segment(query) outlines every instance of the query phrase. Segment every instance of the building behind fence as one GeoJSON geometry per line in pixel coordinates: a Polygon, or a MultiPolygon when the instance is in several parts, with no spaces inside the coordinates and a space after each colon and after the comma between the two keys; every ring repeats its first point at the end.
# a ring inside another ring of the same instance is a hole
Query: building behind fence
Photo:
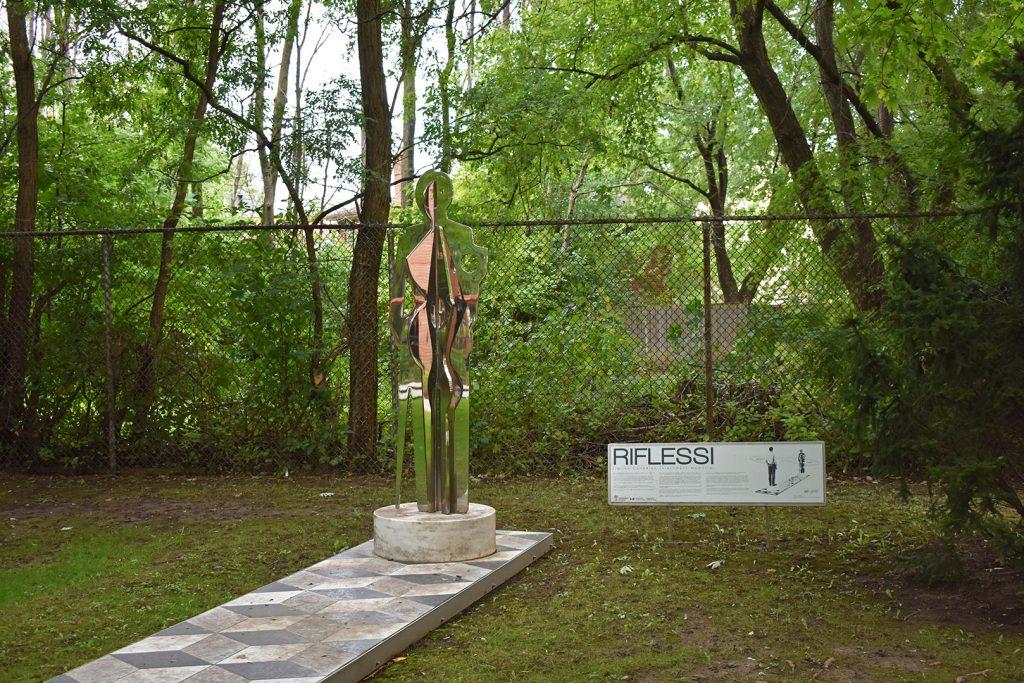
{"type": "MultiPolygon", "coordinates": [[[[761,216],[712,222],[702,218],[616,219],[481,225],[476,240],[490,249],[490,270],[483,289],[473,351],[471,462],[476,473],[552,473],[598,466],[610,441],[799,439],[825,437],[834,387],[816,369],[816,342],[854,313],[848,292],[813,236],[812,218],[761,216]]],[[[378,443],[374,453],[351,456],[347,448],[349,367],[345,322],[348,278],[355,226],[324,227],[315,231],[316,270],[311,268],[302,233],[292,225],[271,230],[207,228],[176,231],[161,336],[151,338],[153,300],[164,236],[160,231],[115,230],[33,236],[35,279],[24,387],[0,446],[0,468],[75,472],[164,466],[202,471],[300,471],[314,468],[377,474],[389,468],[396,436],[392,402],[392,356],[385,319],[388,269],[382,266],[380,292],[378,443]],[[323,330],[320,345],[314,344],[311,278],[315,272],[321,283],[323,330]]],[[[901,236],[911,225],[958,259],[991,250],[967,215],[872,215],[878,233],[901,236]]],[[[10,263],[13,239],[0,239],[0,263],[10,263]]],[[[3,377],[14,374],[6,354],[3,377]]]]}

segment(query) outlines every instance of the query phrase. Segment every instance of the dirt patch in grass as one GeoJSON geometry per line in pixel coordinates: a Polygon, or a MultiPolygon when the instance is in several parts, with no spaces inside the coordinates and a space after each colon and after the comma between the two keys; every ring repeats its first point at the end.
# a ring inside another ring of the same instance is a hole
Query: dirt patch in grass
{"type": "MultiPolygon", "coordinates": [[[[760,670],[755,660],[743,660],[725,661],[698,669],[692,675],[692,680],[699,683],[715,681],[729,681],[746,680],[755,676],[760,670]]],[[[659,680],[654,677],[647,680],[659,680]]]]}
{"type": "Polygon", "coordinates": [[[926,585],[905,574],[897,580],[881,580],[878,591],[884,593],[889,590],[902,613],[902,620],[946,624],[962,628],[996,628],[1005,633],[1024,633],[1024,575],[1003,563],[988,544],[981,539],[971,538],[960,541],[958,550],[963,563],[964,575],[960,581],[926,585]]]}
{"type": "Polygon", "coordinates": [[[327,506],[346,500],[346,490],[365,491],[366,483],[359,479],[341,480],[324,477],[304,477],[295,482],[268,477],[181,477],[125,473],[117,476],[98,475],[72,478],[50,477],[14,477],[11,485],[0,492],[0,521],[10,521],[96,515],[108,520],[129,524],[157,521],[229,521],[276,517],[283,515],[311,515],[322,513],[327,506]],[[319,490],[328,496],[306,495],[300,499],[295,493],[319,490]],[[337,495],[332,490],[340,483],[344,483],[337,495]]]}
{"type": "Polygon", "coordinates": [[[760,660],[753,657],[718,662],[695,670],[688,680],[699,682],[753,680],[789,680],[856,681],[879,680],[879,670],[889,674],[886,678],[897,677],[897,674],[919,674],[928,670],[928,662],[908,655],[894,654],[881,650],[871,650],[850,646],[836,647],[832,655],[821,660],[808,657],[801,660],[770,658],[760,660]]]}
{"type": "Polygon", "coordinates": [[[190,521],[195,520],[226,521],[279,516],[286,511],[235,501],[197,503],[161,498],[140,498],[133,500],[120,500],[68,503],[63,504],[57,503],[0,508],[0,519],[18,521],[36,518],[101,514],[110,520],[130,524],[160,520],[190,521]]]}
{"type": "Polygon", "coordinates": [[[919,672],[927,670],[930,663],[925,659],[911,655],[894,653],[883,649],[868,650],[861,647],[849,646],[842,646],[835,649],[836,654],[851,657],[876,668],[887,669],[893,669],[910,672],[919,672]]]}

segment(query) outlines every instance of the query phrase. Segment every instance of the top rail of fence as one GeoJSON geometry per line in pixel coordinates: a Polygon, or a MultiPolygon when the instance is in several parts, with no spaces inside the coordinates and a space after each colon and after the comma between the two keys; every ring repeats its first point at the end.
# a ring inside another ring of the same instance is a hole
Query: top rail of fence
{"type": "MultiPolygon", "coordinates": [[[[729,222],[760,222],[817,221],[863,219],[883,220],[888,219],[943,218],[976,215],[998,211],[1002,206],[992,205],[983,207],[928,211],[887,211],[843,213],[735,214],[716,216],[705,214],[658,216],[621,216],[569,219],[552,219],[509,221],[466,221],[467,225],[478,228],[511,228],[624,225],[700,223],[711,220],[729,222]]],[[[398,229],[410,226],[415,223],[386,223],[380,224],[355,222],[340,224],[321,223],[310,225],[280,223],[268,226],[255,224],[221,224],[178,226],[173,228],[157,227],[114,227],[60,230],[0,231],[0,237],[29,237],[38,238],[107,235],[126,235],[172,233],[237,232],[266,232],[296,230],[339,231],[350,231],[367,228],[398,229]]]]}

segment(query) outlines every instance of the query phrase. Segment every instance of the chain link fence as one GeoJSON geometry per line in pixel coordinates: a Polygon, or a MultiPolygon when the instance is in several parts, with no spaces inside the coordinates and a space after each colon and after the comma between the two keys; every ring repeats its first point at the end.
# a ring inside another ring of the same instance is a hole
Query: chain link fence
{"type": "MultiPolygon", "coordinates": [[[[378,390],[376,425],[357,425],[378,434],[373,453],[350,449],[349,338],[346,322],[349,274],[358,226],[324,226],[308,233],[295,225],[263,229],[245,226],[178,229],[0,235],[0,289],[6,317],[0,360],[0,468],[68,472],[150,468],[245,472],[325,470],[374,475],[390,469],[395,440],[391,351],[386,323],[388,263],[398,256],[384,253],[379,281],[376,379],[378,390]],[[29,310],[14,311],[11,270],[18,239],[32,244],[33,281],[29,310]]],[[[835,389],[820,371],[822,338],[841,328],[855,310],[847,273],[822,251],[822,222],[843,226],[851,217],[744,216],[730,217],[619,218],[477,225],[476,241],[491,250],[472,352],[471,466],[476,474],[561,473],[601,466],[608,441],[824,439],[838,417],[831,403],[835,389]]],[[[856,219],[872,221],[880,262],[886,262],[889,237],[921,234],[959,261],[983,271],[994,252],[973,214],[867,214],[856,219]]]]}

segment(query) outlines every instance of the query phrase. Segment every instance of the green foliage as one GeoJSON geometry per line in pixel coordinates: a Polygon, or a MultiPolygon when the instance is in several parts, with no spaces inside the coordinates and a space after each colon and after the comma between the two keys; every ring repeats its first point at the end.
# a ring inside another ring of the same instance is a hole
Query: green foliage
{"type": "Polygon", "coordinates": [[[1003,112],[999,120],[986,119],[983,111],[966,112],[950,105],[976,156],[966,168],[980,192],[1000,209],[984,219],[988,234],[958,245],[940,229],[920,230],[910,238],[892,239],[887,300],[877,315],[853,322],[834,337],[833,350],[849,362],[830,363],[848,404],[853,408],[860,441],[868,446],[876,469],[908,478],[924,475],[938,488],[935,508],[948,534],[977,529],[988,535],[1010,560],[1024,565],[1024,505],[1020,497],[1024,459],[1024,362],[1019,351],[1024,332],[1024,254],[1019,246],[1024,242],[1024,192],[1018,163],[1024,144],[1024,81],[1021,77],[1024,54],[1019,49],[989,65],[997,80],[1013,90],[1016,113],[1003,112]]]}
{"type": "Polygon", "coordinates": [[[1015,350],[1024,331],[1024,308],[1004,283],[986,283],[967,276],[947,255],[921,240],[894,245],[894,264],[888,300],[876,318],[852,323],[843,336],[849,358],[846,395],[855,406],[861,436],[869,442],[876,470],[910,479],[923,474],[937,485],[942,498],[937,506],[950,533],[979,528],[1001,540],[1008,551],[1020,545],[1022,505],[1019,497],[1024,401],[1024,362],[1015,350]]]}
{"type": "MultiPolygon", "coordinates": [[[[876,466],[908,476],[929,472],[952,494],[947,505],[958,529],[997,507],[997,485],[1020,450],[1013,433],[1015,361],[1008,362],[1024,283],[1022,212],[1004,212],[990,219],[989,237],[956,221],[872,220],[891,286],[885,310],[849,329],[836,327],[853,311],[850,299],[810,220],[727,222],[723,242],[737,280],[759,282],[755,295],[727,310],[737,324],[716,343],[714,434],[725,439],[829,438],[831,467],[876,466]],[[951,468],[936,455],[949,445],[974,454],[984,437],[1007,459],[951,468]]],[[[579,218],[706,213],[708,172],[693,136],[705,133],[727,161],[727,212],[793,214],[800,210],[794,180],[746,74],[727,59],[737,31],[728,2],[554,2],[525,5],[509,27],[492,26],[456,46],[453,63],[427,49],[420,71],[434,81],[445,66],[447,84],[426,86],[417,166],[450,134],[458,164],[454,216],[466,222],[564,218],[579,218]],[[452,130],[441,129],[440,102],[451,100],[452,130]]],[[[494,261],[482,295],[473,359],[474,467],[520,472],[600,464],[603,444],[614,439],[705,438],[701,284],[702,248],[699,224],[683,224],[478,230],[494,261]],[[672,319],[664,348],[649,349],[643,338],[659,314],[672,319]]],[[[351,244],[336,233],[315,236],[325,303],[324,348],[312,349],[309,265],[300,232],[269,237],[243,233],[177,237],[151,417],[135,422],[130,396],[141,369],[160,250],[156,236],[114,239],[112,305],[117,428],[123,464],[179,464],[199,468],[287,469],[305,465],[376,467],[387,455],[387,429],[369,463],[342,462],[348,378],[345,313],[351,244]],[[326,359],[326,383],[315,390],[308,375],[314,351],[326,359]]],[[[891,133],[872,137],[857,116],[856,164],[839,153],[817,63],[770,14],[763,18],[768,57],[804,130],[829,195],[856,186],[866,209],[1020,204],[1022,176],[1020,13],[1017,0],[903,4],[871,0],[837,3],[835,34],[840,69],[869,112],[894,116],[891,133]],[[964,111],[952,112],[949,73],[966,90],[964,111]]],[[[54,63],[60,25],[40,38],[36,69],[71,78],[47,91],[40,105],[41,167],[39,229],[158,226],[167,214],[198,93],[173,62],[122,36],[128,30],[179,54],[197,74],[203,70],[212,3],[113,2],[38,3],[42,24],[61,7],[72,12],[73,59],[54,63]]],[[[27,381],[36,434],[31,464],[89,469],[103,467],[107,380],[100,240],[38,240],[34,305],[39,317],[27,381]]],[[[324,172],[324,192],[307,192],[310,212],[332,202],[326,185],[359,183],[362,162],[347,152],[363,116],[355,80],[343,75],[305,91],[302,110],[286,115],[282,154],[299,153],[298,175],[324,172]]],[[[253,220],[253,212],[232,202],[231,159],[253,142],[246,128],[214,108],[206,116],[189,176],[204,182],[188,196],[183,225],[253,220]]],[[[253,123],[252,89],[268,59],[255,35],[252,2],[227,3],[228,33],[214,90],[219,100],[253,123]]],[[[10,223],[17,184],[14,154],[0,157],[0,222],[10,223]]],[[[809,5],[778,2],[801,29],[814,33],[809,5]]],[[[311,8],[338,26],[348,20],[349,2],[311,8]]],[[[270,45],[282,34],[284,13],[265,6],[270,45]]],[[[17,121],[11,98],[2,97],[0,113],[6,131],[17,121]]],[[[12,259],[10,241],[0,239],[0,280],[12,259]]],[[[715,261],[711,296],[716,305],[726,299],[715,261]]],[[[389,415],[388,378],[382,372],[379,413],[389,415]]],[[[382,325],[378,352],[381,370],[389,366],[387,338],[382,325]]],[[[0,59],[0,84],[10,91],[10,63],[0,59]]],[[[384,40],[394,41],[399,26],[389,12],[384,40]]],[[[393,213],[402,223],[420,219],[415,208],[393,213]]]]}
{"type": "MultiPolygon", "coordinates": [[[[148,309],[145,305],[159,254],[159,236],[139,235],[112,240],[112,346],[117,402],[118,464],[123,467],[165,465],[204,470],[281,471],[320,466],[346,467],[344,391],[348,372],[347,357],[336,350],[344,328],[342,309],[351,246],[332,231],[317,239],[325,288],[325,332],[328,375],[322,389],[312,389],[308,378],[312,348],[305,251],[298,238],[283,232],[270,241],[265,234],[184,234],[176,236],[177,263],[167,307],[168,328],[157,362],[156,401],[151,419],[139,431],[125,398],[138,375],[139,348],[144,344],[148,309]]],[[[39,452],[17,451],[8,456],[25,466],[94,470],[106,467],[106,377],[102,258],[99,238],[74,237],[59,244],[39,242],[37,279],[40,290],[55,292],[48,304],[29,378],[29,399],[38,417],[39,452]]],[[[387,386],[382,391],[382,410],[386,410],[387,386]]]]}
{"type": "Polygon", "coordinates": [[[965,577],[966,573],[960,556],[953,544],[948,541],[932,543],[907,555],[904,559],[907,575],[911,580],[929,586],[933,586],[960,583],[965,577]]]}

